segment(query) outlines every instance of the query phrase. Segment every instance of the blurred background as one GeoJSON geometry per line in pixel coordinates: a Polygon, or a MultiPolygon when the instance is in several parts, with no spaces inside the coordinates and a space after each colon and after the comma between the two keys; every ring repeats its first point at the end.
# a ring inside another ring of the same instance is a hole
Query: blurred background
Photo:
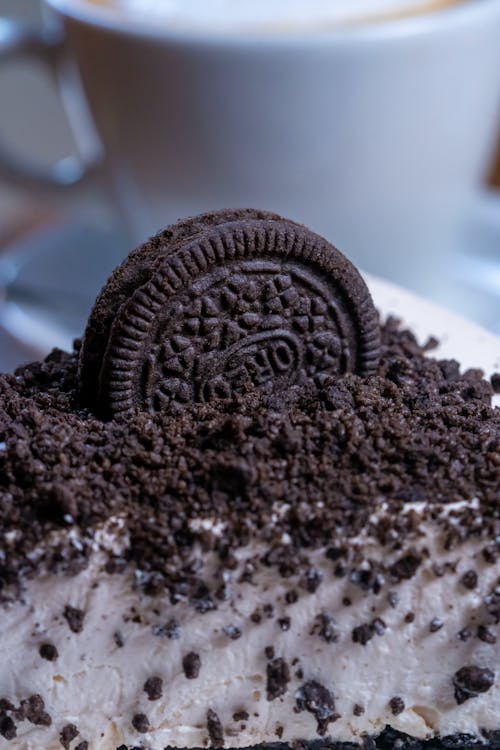
{"type": "MultiPolygon", "coordinates": [[[[117,225],[116,215],[97,190],[63,198],[50,195],[34,198],[21,189],[0,179],[0,370],[10,370],[19,363],[44,352],[52,345],[68,346],[72,335],[81,329],[82,311],[88,303],[86,294],[78,301],[78,289],[63,289],[53,271],[53,252],[60,252],[65,243],[71,245],[74,257],[81,257],[81,274],[97,289],[104,280],[103,267],[110,270],[120,259],[115,253],[117,225]],[[112,238],[105,264],[101,264],[96,277],[92,277],[92,259],[87,250],[93,247],[102,259],[108,236],[112,238]],[[50,309],[45,312],[39,303],[42,298],[51,300],[50,309]]],[[[0,137],[8,148],[42,167],[50,164],[63,155],[76,152],[66,119],[61,115],[61,105],[54,82],[37,66],[25,61],[0,67],[0,137]]],[[[458,251],[463,261],[461,287],[450,295],[450,306],[500,335],[500,148],[484,177],[484,189],[464,226],[463,247],[458,251]]],[[[22,20],[37,25],[41,23],[41,10],[38,0],[0,0],[0,17],[22,20]]],[[[378,269],[375,262],[369,270],[376,273],[378,269]]],[[[417,291],[424,291],[419,283],[417,291]]]]}

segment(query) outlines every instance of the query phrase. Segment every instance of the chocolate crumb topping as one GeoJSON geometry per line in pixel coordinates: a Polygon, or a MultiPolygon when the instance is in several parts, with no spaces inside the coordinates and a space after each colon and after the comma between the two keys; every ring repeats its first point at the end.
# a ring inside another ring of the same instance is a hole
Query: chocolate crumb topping
{"type": "Polygon", "coordinates": [[[210,708],[207,712],[207,726],[211,747],[216,748],[222,748],[224,745],[224,733],[222,724],[217,713],[210,708]]]}
{"type": "Polygon", "coordinates": [[[289,665],[283,658],[279,657],[269,662],[266,667],[267,681],[266,689],[267,693],[267,699],[271,701],[285,694],[288,688],[288,684],[291,678],[289,665]]]}
{"type": "Polygon", "coordinates": [[[163,694],[163,680],[157,676],[149,677],[144,684],[143,688],[147,695],[149,700],[153,701],[157,700],[161,698],[163,694]]]}
{"type": "Polygon", "coordinates": [[[476,697],[481,693],[487,692],[493,686],[495,679],[494,673],[488,668],[483,668],[476,666],[464,666],[454,674],[452,682],[455,690],[455,697],[456,701],[459,705],[472,698],[476,697]]]}
{"type": "Polygon", "coordinates": [[[75,747],[75,750],[89,750],[89,745],[88,741],[85,740],[81,742],[75,747]]]}
{"type": "MultiPolygon", "coordinates": [[[[391,318],[382,327],[382,348],[377,373],[368,379],[351,373],[341,379],[329,378],[281,393],[254,392],[190,407],[177,417],[138,413],[129,421],[101,422],[79,405],[76,386],[77,350],[70,355],[55,351],[45,360],[0,377],[0,439],[7,447],[0,452],[0,548],[7,550],[0,562],[0,598],[14,596],[21,579],[46,571],[73,575],[84,568],[92,551],[95,531],[118,513],[123,520],[123,536],[129,540],[121,558],[108,551],[108,571],[122,571],[126,565],[141,571],[138,584],[153,595],[166,589],[173,603],[187,598],[200,613],[216,606],[215,587],[200,588],[202,573],[194,575],[187,564],[197,546],[227,558],[229,550],[264,538],[269,551],[283,551],[282,536],[288,535],[287,551],[267,558],[285,578],[293,570],[306,589],[316,587],[319,578],[300,554],[305,549],[332,548],[332,538],[343,535],[335,544],[334,574],[343,577],[350,571],[339,550],[366,528],[383,547],[397,544],[402,556],[383,573],[387,581],[397,582],[415,574],[421,563],[420,553],[412,550],[407,538],[415,531],[410,515],[404,513],[405,503],[428,500],[421,517],[435,524],[456,546],[470,536],[483,539],[488,548],[498,533],[498,441],[500,414],[491,405],[492,387],[477,371],[461,372],[456,362],[426,358],[424,349],[391,318]],[[217,479],[220,465],[242,459],[253,473],[244,498],[235,503],[234,493],[217,479]],[[477,506],[454,512],[453,523],[439,513],[449,503],[477,498],[477,506]],[[204,519],[215,519],[224,530],[219,536],[193,527],[200,518],[200,508],[204,519]],[[272,520],[270,508],[286,499],[287,511],[272,520]],[[75,548],[67,531],[78,529],[81,545],[75,548]],[[382,523],[372,524],[370,518],[384,506],[382,523]],[[61,532],[57,546],[47,544],[53,532],[61,532]],[[17,535],[15,546],[8,542],[13,530],[17,535]],[[41,555],[35,559],[31,553],[36,547],[41,555]]],[[[250,619],[257,624],[264,614],[257,610],[250,619]]],[[[253,570],[266,563],[256,559],[253,570]]]]}
{"type": "Polygon", "coordinates": [[[353,707],[353,714],[358,717],[363,715],[365,711],[365,707],[360,704],[356,703],[353,707]]]}
{"type": "Polygon", "coordinates": [[[313,680],[306,683],[300,687],[296,694],[296,706],[299,711],[307,711],[313,714],[317,722],[317,732],[320,736],[324,736],[327,731],[329,723],[336,720],[339,716],[335,711],[335,702],[333,693],[321,684],[313,680]]]}
{"type": "Polygon", "coordinates": [[[490,380],[492,388],[495,393],[500,393],[500,373],[493,373],[491,376],[490,380]]]}
{"type": "Polygon", "coordinates": [[[136,713],[132,719],[132,724],[135,729],[138,733],[145,733],[149,730],[150,724],[148,717],[143,713],[136,713]]]}
{"type": "Polygon", "coordinates": [[[49,643],[42,643],[39,649],[39,653],[42,658],[48,661],[55,661],[58,657],[58,650],[53,644],[49,643]]]}
{"type": "Polygon", "coordinates": [[[275,655],[275,650],[273,646],[266,646],[264,651],[267,659],[270,660],[274,659],[275,655]]]}
{"type": "Polygon", "coordinates": [[[70,605],[66,605],[63,614],[64,617],[67,621],[71,631],[75,633],[80,633],[83,629],[84,620],[85,614],[81,609],[74,607],[70,605]]]}
{"type": "Polygon", "coordinates": [[[115,643],[115,645],[119,648],[123,648],[125,644],[125,643],[122,632],[120,631],[115,631],[113,635],[113,639],[115,643]]]}
{"type": "Polygon", "coordinates": [[[199,654],[195,652],[190,652],[183,657],[183,668],[185,675],[187,679],[196,679],[199,675],[201,667],[201,660],[199,654]]]}
{"type": "Polygon", "coordinates": [[[405,709],[405,703],[403,699],[399,696],[394,696],[389,702],[389,706],[391,711],[394,716],[401,714],[405,709]]]}
{"type": "Polygon", "coordinates": [[[62,746],[65,750],[69,750],[71,742],[79,735],[79,731],[77,727],[73,724],[67,724],[62,728],[60,735],[60,742],[62,746]]]}

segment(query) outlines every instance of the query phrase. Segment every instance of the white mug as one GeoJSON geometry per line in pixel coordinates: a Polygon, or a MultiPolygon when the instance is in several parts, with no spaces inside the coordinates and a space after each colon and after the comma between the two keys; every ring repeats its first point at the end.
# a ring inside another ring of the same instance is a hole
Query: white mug
{"type": "Polygon", "coordinates": [[[70,190],[89,179],[104,177],[118,196],[124,217],[131,221],[137,241],[175,219],[214,208],[249,206],[271,210],[305,223],[324,235],[368,269],[384,273],[386,267],[398,265],[408,276],[417,272],[423,251],[432,256],[445,246],[484,175],[497,136],[500,110],[500,0],[464,0],[439,11],[375,23],[359,23],[343,28],[239,32],[204,30],[169,30],[166,25],[136,24],[128,16],[106,12],[82,0],[44,0],[48,19],[47,31],[35,36],[5,22],[0,29],[1,55],[4,61],[27,53],[48,60],[58,75],[66,108],[81,152],[81,159],[61,161],[46,175],[14,162],[4,149],[0,154],[3,173],[32,187],[70,190]]]}

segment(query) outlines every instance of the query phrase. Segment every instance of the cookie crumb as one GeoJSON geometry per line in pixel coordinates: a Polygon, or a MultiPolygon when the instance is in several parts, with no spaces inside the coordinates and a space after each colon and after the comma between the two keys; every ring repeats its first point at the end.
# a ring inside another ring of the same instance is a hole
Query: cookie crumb
{"type": "Polygon", "coordinates": [[[81,632],[83,629],[85,613],[80,609],[74,607],[70,605],[66,605],[63,612],[63,616],[66,620],[72,632],[77,634],[81,632]]]}
{"type": "Polygon", "coordinates": [[[185,675],[187,679],[196,679],[199,675],[201,667],[201,660],[199,654],[195,652],[190,652],[183,657],[183,668],[185,675]]]}
{"type": "Polygon", "coordinates": [[[148,732],[150,725],[148,717],[143,713],[136,713],[132,719],[132,724],[135,730],[139,733],[144,733],[148,732]]]}
{"type": "Polygon", "coordinates": [[[283,658],[279,657],[269,662],[266,669],[267,677],[267,686],[266,688],[268,701],[272,701],[286,693],[291,678],[290,669],[287,662],[283,658]]]}
{"type": "Polygon", "coordinates": [[[333,693],[320,683],[313,680],[306,683],[300,687],[296,694],[296,707],[298,711],[307,711],[313,714],[317,722],[317,731],[320,736],[324,736],[328,729],[328,725],[339,718],[339,714],[335,710],[335,702],[333,693]]]}
{"type": "Polygon", "coordinates": [[[162,697],[163,693],[163,680],[157,676],[149,677],[144,684],[143,688],[147,695],[149,700],[152,701],[158,700],[162,697]]]}
{"type": "Polygon", "coordinates": [[[58,656],[58,650],[53,644],[49,643],[42,643],[39,649],[39,653],[42,658],[48,661],[53,661],[57,660],[58,656]]]}
{"type": "Polygon", "coordinates": [[[434,633],[440,630],[444,625],[444,620],[438,617],[434,617],[430,623],[429,628],[430,633],[434,633]]]}
{"type": "Polygon", "coordinates": [[[217,713],[210,708],[207,712],[207,726],[211,747],[216,748],[222,748],[224,745],[224,733],[222,724],[217,713]]]}
{"type": "Polygon", "coordinates": [[[477,586],[478,580],[478,576],[475,570],[470,569],[463,574],[461,578],[461,582],[464,587],[469,590],[474,590],[477,586]]]}
{"type": "Polygon", "coordinates": [[[483,668],[473,665],[463,667],[455,673],[452,680],[455,691],[455,698],[458,705],[462,704],[468,700],[476,697],[481,693],[487,692],[493,686],[495,678],[493,671],[488,668],[483,668]]]}
{"type": "Polygon", "coordinates": [[[60,734],[60,742],[62,746],[65,750],[69,750],[71,742],[79,735],[79,730],[75,725],[70,723],[64,726],[60,734]]]}
{"type": "Polygon", "coordinates": [[[389,702],[389,706],[391,711],[394,716],[400,715],[405,709],[405,703],[403,699],[399,696],[394,696],[389,702]]]}

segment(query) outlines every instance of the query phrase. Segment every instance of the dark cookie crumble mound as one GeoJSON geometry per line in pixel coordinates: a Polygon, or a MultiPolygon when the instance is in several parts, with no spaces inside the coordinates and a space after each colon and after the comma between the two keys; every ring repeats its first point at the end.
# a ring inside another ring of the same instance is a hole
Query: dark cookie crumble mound
{"type": "MultiPolygon", "coordinates": [[[[217,552],[224,567],[234,563],[232,550],[258,537],[269,550],[261,561],[288,576],[303,564],[304,592],[319,582],[297,552],[334,544],[338,550],[347,539],[366,529],[389,549],[401,549],[401,563],[388,573],[390,581],[412,576],[420,563],[409,542],[416,522],[412,513],[401,515],[406,503],[425,502],[427,518],[440,524],[448,550],[472,535],[485,541],[484,560],[499,560],[500,412],[491,406],[492,388],[477,369],[461,373],[457,362],[427,358],[425,349],[391,317],[382,327],[382,349],[377,375],[366,377],[349,374],[341,379],[323,377],[319,383],[280,394],[252,393],[225,401],[196,405],[177,417],[137,413],[130,421],[100,421],[79,405],[76,390],[77,345],[74,353],[53,352],[44,362],[32,364],[0,378],[0,544],[0,599],[13,597],[22,577],[31,577],[41,570],[73,574],[86,567],[96,529],[114,515],[121,518],[131,541],[121,557],[108,553],[107,572],[121,571],[127,564],[141,569],[141,583],[152,594],[168,589],[173,602],[188,596],[201,612],[217,606],[199,574],[189,567],[194,547],[217,552]],[[453,512],[452,522],[438,516],[443,505],[473,498],[478,501],[453,512]],[[213,520],[223,531],[217,535],[195,523],[201,519],[213,520]],[[384,514],[376,525],[369,517],[384,504],[384,514]],[[80,543],[75,546],[65,532],[76,529],[80,543]],[[277,516],[271,512],[275,503],[287,509],[277,516]]],[[[376,578],[359,583],[368,588],[378,586],[376,578]]],[[[472,575],[463,584],[472,587],[472,575]]]]}
{"type": "MultiPolygon", "coordinates": [[[[388,726],[380,734],[373,736],[365,736],[362,741],[342,742],[327,738],[312,740],[299,740],[291,744],[284,742],[277,742],[261,743],[241,749],[242,750],[396,750],[500,750],[500,732],[485,732],[480,739],[471,735],[463,734],[450,735],[442,738],[433,738],[421,740],[397,731],[388,726]]],[[[140,748],[128,748],[124,744],[116,750],[140,750],[140,748]]],[[[180,750],[177,748],[167,747],[163,750],[180,750]]],[[[225,747],[230,750],[230,743],[226,742],[225,747]]]]}

